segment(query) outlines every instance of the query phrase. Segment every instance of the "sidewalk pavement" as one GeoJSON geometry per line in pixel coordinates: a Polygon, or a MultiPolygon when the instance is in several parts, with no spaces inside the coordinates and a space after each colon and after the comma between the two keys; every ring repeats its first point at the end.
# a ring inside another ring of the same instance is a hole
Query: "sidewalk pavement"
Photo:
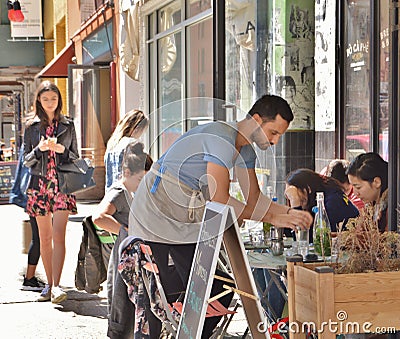
{"type": "MultiPolygon", "coordinates": [[[[0,205],[0,214],[3,220],[2,224],[3,244],[0,248],[1,267],[2,271],[0,282],[0,312],[1,316],[0,337],[5,338],[34,338],[39,339],[55,338],[59,339],[76,338],[84,339],[101,338],[107,338],[107,307],[106,286],[103,282],[103,290],[98,294],[89,294],[84,291],[78,291],[75,287],[74,278],[78,252],[82,236],[81,218],[92,214],[96,204],[82,201],[78,204],[78,216],[71,216],[67,226],[66,241],[66,258],[60,284],[68,293],[68,300],[58,305],[54,305],[49,302],[36,302],[39,292],[22,291],[21,288],[27,264],[27,255],[22,253],[23,243],[23,230],[22,221],[29,219],[23,209],[13,205],[0,205]]],[[[228,328],[228,333],[225,338],[241,337],[246,330],[247,324],[242,308],[239,308],[228,328]]],[[[35,275],[46,281],[44,269],[40,259],[35,275]]]]}

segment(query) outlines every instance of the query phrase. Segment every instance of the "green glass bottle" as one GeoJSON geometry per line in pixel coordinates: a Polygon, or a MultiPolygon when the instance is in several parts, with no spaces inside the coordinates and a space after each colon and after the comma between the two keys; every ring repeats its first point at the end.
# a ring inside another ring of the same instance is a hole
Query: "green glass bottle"
{"type": "MultiPolygon", "coordinates": [[[[273,226],[271,223],[267,222],[263,222],[264,241],[265,245],[268,247],[270,247],[271,243],[271,235],[270,233],[271,229],[273,226]]],[[[272,188],[271,186],[267,186],[267,189],[266,196],[272,200],[270,201],[276,202],[277,200],[277,198],[273,196],[272,188]]]]}
{"type": "Polygon", "coordinates": [[[317,192],[317,205],[315,209],[314,208],[315,213],[313,229],[313,239],[314,249],[315,253],[323,257],[324,258],[331,255],[331,229],[330,224],[327,213],[325,209],[324,202],[324,192],[317,192]]]}

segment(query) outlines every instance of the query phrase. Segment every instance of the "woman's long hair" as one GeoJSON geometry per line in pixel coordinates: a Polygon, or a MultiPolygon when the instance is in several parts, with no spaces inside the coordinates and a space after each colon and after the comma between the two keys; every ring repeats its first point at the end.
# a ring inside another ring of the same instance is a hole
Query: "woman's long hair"
{"type": "Polygon", "coordinates": [[[134,132],[138,135],[136,135],[137,139],[145,130],[148,127],[149,121],[146,115],[142,111],[138,110],[132,110],[125,114],[125,115],[118,123],[114,131],[109,139],[107,143],[107,152],[115,148],[123,137],[131,137],[134,132]]]}
{"type": "Polygon", "coordinates": [[[289,173],[287,177],[286,181],[288,185],[292,185],[298,188],[307,192],[307,210],[311,212],[312,211],[312,207],[316,205],[316,194],[317,192],[338,191],[343,191],[337,180],[331,177],[327,177],[319,174],[309,169],[305,168],[301,168],[296,170],[289,173]]]}
{"type": "Polygon", "coordinates": [[[49,81],[43,81],[39,86],[37,90],[35,103],[34,107],[35,111],[35,115],[39,117],[42,127],[46,127],[50,125],[50,122],[46,113],[40,101],[40,98],[43,93],[51,91],[56,93],[58,97],[58,104],[55,111],[54,116],[54,120],[59,121],[61,117],[62,113],[62,108],[63,104],[62,101],[62,97],[59,88],[53,83],[49,81]]]}

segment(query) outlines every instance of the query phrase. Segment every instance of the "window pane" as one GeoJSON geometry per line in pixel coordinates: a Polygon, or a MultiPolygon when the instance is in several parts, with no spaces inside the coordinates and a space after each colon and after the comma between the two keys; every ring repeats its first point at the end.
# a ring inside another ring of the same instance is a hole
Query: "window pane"
{"type": "Polygon", "coordinates": [[[369,60],[370,56],[369,51],[370,43],[369,39],[370,29],[370,0],[346,1],[345,9],[347,13],[346,31],[347,33],[345,45],[346,49],[345,56],[345,79],[346,83],[345,88],[346,92],[345,97],[345,134],[347,158],[350,160],[359,154],[371,150],[370,136],[371,114],[370,115],[369,60]]]}
{"type": "Polygon", "coordinates": [[[294,118],[289,127],[292,130],[309,130],[314,129],[315,101],[315,70],[314,61],[315,39],[314,30],[315,24],[314,13],[315,1],[305,0],[300,2],[292,1],[277,1],[272,8],[271,21],[271,27],[269,31],[271,46],[271,55],[268,61],[271,66],[271,85],[273,94],[279,95],[287,100],[294,114],[294,118]]]}
{"type": "Polygon", "coordinates": [[[105,141],[109,138],[111,132],[110,128],[111,124],[110,117],[110,72],[109,68],[101,68],[94,66],[77,66],[73,68],[71,83],[74,85],[70,103],[70,113],[74,118],[78,144],[78,147],[83,157],[89,157],[96,166],[101,166],[104,162],[105,141]]]}
{"type": "Polygon", "coordinates": [[[99,62],[103,61],[106,62],[110,62],[112,59],[113,40],[112,37],[113,27],[112,22],[107,22],[105,29],[103,26],[96,31],[83,41],[82,56],[83,60],[83,64],[92,64],[94,61],[99,62]]]}
{"type": "MultiPolygon", "coordinates": [[[[213,67],[212,62],[213,58],[212,25],[212,20],[211,18],[188,27],[187,32],[187,80],[187,98],[204,98],[202,97],[212,98],[213,94],[213,67]]],[[[187,128],[189,129],[197,125],[198,121],[212,120],[213,114],[213,107],[210,100],[201,99],[203,100],[188,100],[186,105],[188,122],[187,128]]]]}
{"type": "MultiPolygon", "coordinates": [[[[225,11],[226,13],[226,77],[226,101],[233,103],[240,107],[242,111],[248,111],[253,103],[255,95],[255,86],[256,82],[254,78],[257,58],[256,45],[257,40],[261,40],[266,41],[267,37],[257,39],[256,34],[257,16],[256,12],[257,8],[257,1],[248,2],[226,1],[225,11]]],[[[266,18],[259,23],[267,23],[266,18]]],[[[244,116],[238,116],[237,119],[242,119],[244,116]]],[[[266,16],[266,10],[262,13],[266,16]]],[[[265,35],[265,29],[261,34],[265,35]]]]}
{"type": "Polygon", "coordinates": [[[388,17],[389,9],[389,0],[380,0],[380,38],[379,36],[380,43],[380,89],[379,118],[379,154],[386,160],[388,160],[388,133],[389,111],[389,95],[388,91],[389,85],[389,15],[388,17]]]}
{"type": "Polygon", "coordinates": [[[169,29],[173,26],[181,22],[181,14],[180,1],[175,1],[170,4],[159,10],[157,14],[158,22],[158,33],[160,33],[165,31],[169,29]]]}
{"type": "Polygon", "coordinates": [[[198,14],[212,7],[212,3],[211,0],[189,0],[187,3],[187,7],[186,9],[187,13],[186,17],[189,18],[198,14]]]}
{"type": "Polygon", "coordinates": [[[183,98],[182,93],[181,39],[181,33],[179,32],[163,38],[158,41],[159,69],[159,82],[158,86],[159,100],[159,106],[158,113],[160,130],[159,147],[160,154],[164,153],[169,146],[182,134],[182,111],[181,102],[183,98]],[[181,103],[171,105],[171,103],[176,101],[181,103]]]}

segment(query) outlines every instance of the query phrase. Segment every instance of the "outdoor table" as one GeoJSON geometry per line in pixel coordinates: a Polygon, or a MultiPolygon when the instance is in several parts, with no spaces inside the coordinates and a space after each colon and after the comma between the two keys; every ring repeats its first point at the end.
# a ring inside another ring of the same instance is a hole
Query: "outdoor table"
{"type": "Polygon", "coordinates": [[[291,249],[285,249],[284,254],[275,257],[268,249],[266,250],[257,251],[257,249],[251,249],[253,250],[248,250],[247,255],[249,263],[255,277],[255,283],[260,295],[261,303],[267,312],[270,318],[269,320],[273,323],[278,321],[281,316],[274,307],[268,297],[273,287],[276,287],[282,297],[285,302],[287,301],[286,276],[286,254],[291,249]],[[257,277],[256,273],[259,268],[266,271],[268,276],[265,287],[261,285],[261,281],[257,277]]]}

